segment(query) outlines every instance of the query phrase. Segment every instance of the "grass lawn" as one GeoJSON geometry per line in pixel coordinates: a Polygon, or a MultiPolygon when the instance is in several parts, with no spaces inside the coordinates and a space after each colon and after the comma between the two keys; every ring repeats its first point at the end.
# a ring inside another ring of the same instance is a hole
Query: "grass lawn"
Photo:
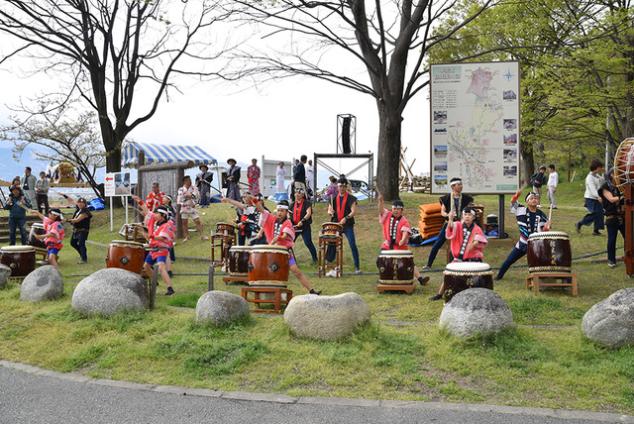
{"type": "MultiPolygon", "coordinates": [[[[0,358],[62,371],[73,371],[96,377],[217,389],[285,393],[291,395],[474,402],[543,407],[583,409],[634,414],[634,347],[612,351],[600,348],[585,340],[580,329],[581,318],[590,306],[617,290],[632,285],[621,264],[612,271],[605,262],[578,261],[573,265],[580,284],[580,297],[574,298],[558,289],[534,295],[524,289],[525,267],[514,267],[494,289],[510,304],[518,330],[486,339],[462,342],[441,333],[436,325],[443,304],[426,300],[440,284],[441,272],[432,273],[432,282],[412,295],[376,294],[376,260],[381,236],[375,204],[361,203],[356,231],[364,276],[353,276],[350,250],[345,246],[345,277],[340,279],[317,279],[307,250],[300,241],[296,250],[301,269],[308,272],[317,288],[329,295],[350,291],[359,293],[371,307],[373,321],[348,340],[327,343],[298,339],[290,335],[281,316],[256,315],[246,322],[222,329],[193,325],[194,307],[199,296],[206,291],[206,274],[206,262],[180,260],[175,263],[175,297],[163,297],[164,285],[160,285],[156,309],[147,313],[122,315],[111,318],[85,318],[73,312],[69,305],[74,286],[86,275],[102,267],[106,249],[89,245],[89,265],[74,265],[78,257],[67,241],[60,258],[67,292],[61,300],[37,304],[21,303],[17,285],[0,292],[0,358]]],[[[571,234],[574,257],[605,250],[606,236],[593,237],[588,226],[577,236],[573,224],[584,214],[582,181],[560,186],[560,208],[554,214],[554,228],[571,234]]],[[[486,261],[497,268],[506,256],[518,237],[513,215],[505,216],[510,240],[491,240],[485,252],[486,261]]],[[[217,221],[229,221],[235,212],[226,205],[215,205],[203,210],[206,231],[217,221]]],[[[120,237],[108,232],[107,212],[98,213],[89,239],[105,243],[120,237]]],[[[406,194],[406,214],[413,223],[418,221],[418,204],[436,201],[437,196],[406,194]]],[[[194,239],[177,246],[177,256],[208,256],[208,244],[194,239]]],[[[496,212],[497,196],[478,196],[475,202],[484,204],[486,213],[496,212]]],[[[417,264],[423,265],[430,247],[414,248],[417,264]]],[[[325,205],[316,207],[316,225],[327,220],[325,205]]],[[[239,294],[239,287],[225,285],[217,275],[215,287],[239,294]]],[[[435,262],[435,271],[441,271],[445,264],[444,249],[435,262]]],[[[289,287],[297,294],[305,293],[292,276],[289,287]]]]}

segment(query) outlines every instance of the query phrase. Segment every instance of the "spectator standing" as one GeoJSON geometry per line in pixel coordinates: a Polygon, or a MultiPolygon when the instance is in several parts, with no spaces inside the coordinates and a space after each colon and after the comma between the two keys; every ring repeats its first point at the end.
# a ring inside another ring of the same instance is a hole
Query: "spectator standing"
{"type": "Polygon", "coordinates": [[[213,173],[209,172],[207,164],[201,164],[199,167],[200,173],[196,177],[196,187],[198,188],[200,195],[200,199],[199,204],[204,207],[209,206],[210,200],[211,184],[213,180],[213,173]]]}
{"type": "Polygon", "coordinates": [[[306,193],[308,194],[308,198],[311,198],[313,194],[314,178],[314,173],[313,164],[312,160],[308,160],[308,163],[306,167],[306,182],[307,188],[306,193]]]}
{"type": "Polygon", "coordinates": [[[533,188],[533,192],[541,196],[541,187],[547,183],[547,178],[545,174],[546,168],[545,166],[541,166],[538,171],[538,172],[532,175],[530,180],[530,184],[531,184],[533,188]]]}
{"type": "Polygon", "coordinates": [[[4,207],[5,210],[9,210],[9,233],[10,245],[16,245],[16,230],[20,230],[21,244],[24,245],[28,245],[28,235],[25,227],[27,210],[31,208],[31,203],[22,190],[19,185],[14,185],[10,187],[10,192],[9,197],[4,207]]]}
{"type": "Polygon", "coordinates": [[[36,177],[33,175],[30,167],[25,167],[25,174],[21,182],[24,193],[29,200],[30,204],[32,205],[36,204],[36,197],[35,193],[36,181],[36,177]]]}
{"type": "Polygon", "coordinates": [[[550,164],[548,168],[549,168],[549,172],[547,185],[549,201],[552,209],[557,209],[557,206],[555,196],[556,189],[558,185],[558,174],[555,168],[555,164],[550,164]]]}
{"type": "Polygon", "coordinates": [[[329,178],[330,183],[328,187],[326,189],[324,196],[324,200],[328,201],[329,202],[336,196],[337,192],[337,181],[336,177],[331,175],[329,178]]]}
{"type": "Polygon", "coordinates": [[[36,183],[35,188],[36,196],[37,208],[40,213],[48,214],[49,209],[49,205],[48,194],[50,186],[48,179],[45,172],[40,172],[40,179],[36,183]]]}
{"type": "Polygon", "coordinates": [[[589,213],[584,216],[581,221],[576,223],[576,229],[579,234],[582,226],[593,224],[593,235],[601,235],[600,230],[604,228],[603,209],[598,191],[603,184],[604,180],[601,174],[603,172],[604,166],[601,161],[594,159],[590,165],[590,171],[586,177],[585,182],[584,205],[589,213]]]}
{"type": "Polygon", "coordinates": [[[203,232],[203,226],[196,208],[196,202],[199,197],[199,192],[192,184],[191,179],[188,175],[183,178],[183,186],[178,189],[177,203],[180,207],[180,214],[182,223],[183,237],[183,242],[188,241],[188,227],[189,219],[193,219],[202,240],[208,240],[208,237],[205,236],[203,232]]]}
{"type": "Polygon", "coordinates": [[[238,202],[241,198],[239,185],[240,177],[240,168],[237,164],[236,159],[231,158],[226,161],[230,166],[228,173],[227,180],[228,184],[227,193],[227,197],[238,202]]]}
{"type": "Polygon", "coordinates": [[[249,192],[254,196],[258,195],[260,192],[259,179],[260,181],[261,171],[257,164],[257,159],[253,158],[251,164],[247,170],[247,176],[249,188],[249,192]]]}
{"type": "Polygon", "coordinates": [[[65,194],[62,195],[70,205],[76,207],[72,218],[68,220],[73,225],[73,231],[71,237],[71,246],[79,253],[80,257],[78,264],[85,264],[88,260],[87,255],[86,242],[89,234],[92,215],[90,211],[87,207],[87,200],[81,197],[76,200],[65,194]]]}
{"type": "Polygon", "coordinates": [[[605,181],[601,186],[598,192],[601,199],[605,217],[605,224],[607,231],[607,246],[608,266],[612,268],[616,267],[616,243],[619,231],[625,239],[624,211],[623,208],[624,200],[622,195],[614,183],[613,173],[615,169],[611,168],[606,175],[605,181]]]}
{"type": "Polygon", "coordinates": [[[284,182],[286,174],[286,171],[284,167],[284,162],[279,162],[278,167],[276,171],[276,193],[285,192],[285,182],[284,182]]]}

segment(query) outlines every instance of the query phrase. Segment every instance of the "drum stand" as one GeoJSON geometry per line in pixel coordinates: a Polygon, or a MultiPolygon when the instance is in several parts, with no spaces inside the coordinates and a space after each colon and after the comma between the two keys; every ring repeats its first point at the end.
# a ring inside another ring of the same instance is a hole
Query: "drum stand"
{"type": "Polygon", "coordinates": [[[293,294],[291,290],[284,287],[260,287],[251,286],[241,288],[241,295],[246,301],[254,304],[255,306],[254,312],[259,313],[275,313],[279,314],[283,313],[283,308],[285,308],[292,298],[293,294]],[[260,308],[260,304],[273,304],[273,309],[264,309],[260,308]],[[273,298],[264,298],[260,296],[264,293],[273,293],[273,298]],[[253,297],[249,297],[249,293],[253,293],[253,297]]]}
{"type": "Polygon", "coordinates": [[[213,266],[223,266],[227,267],[228,256],[229,250],[232,246],[236,244],[236,235],[227,235],[215,233],[211,235],[211,262],[213,266]],[[219,249],[218,256],[216,253],[216,249],[219,249]]]}
{"type": "Polygon", "coordinates": [[[572,296],[578,296],[578,287],[576,278],[576,274],[567,272],[533,272],[535,273],[530,273],[526,279],[526,289],[532,289],[535,294],[539,293],[541,287],[570,287],[572,296]],[[543,280],[553,280],[548,282],[543,282],[543,280]],[[560,282],[556,281],[560,280],[560,282]]]}
{"type": "Polygon", "coordinates": [[[320,236],[318,243],[318,277],[320,278],[326,275],[326,270],[327,266],[326,261],[326,253],[329,246],[334,246],[336,251],[335,260],[336,274],[336,278],[340,278],[342,274],[343,260],[343,238],[340,234],[339,236],[320,236]]]}
{"type": "Polygon", "coordinates": [[[376,288],[379,294],[387,292],[404,292],[410,295],[414,292],[416,287],[414,283],[404,284],[383,284],[379,283],[376,288]]]}

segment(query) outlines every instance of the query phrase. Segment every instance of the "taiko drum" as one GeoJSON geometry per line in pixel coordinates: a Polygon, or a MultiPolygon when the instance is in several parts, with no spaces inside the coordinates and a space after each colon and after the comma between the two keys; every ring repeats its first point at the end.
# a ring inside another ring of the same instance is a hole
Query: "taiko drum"
{"type": "Polygon", "coordinates": [[[547,232],[540,232],[531,234],[528,239],[527,257],[529,273],[538,272],[571,272],[571,249],[569,237],[565,232],[553,231],[547,232]]]}
{"type": "Polygon", "coordinates": [[[35,248],[32,246],[5,246],[0,249],[0,261],[2,264],[11,268],[11,277],[24,277],[26,276],[35,269],[35,248]]]}
{"type": "Polygon", "coordinates": [[[143,267],[145,259],[146,250],[143,244],[137,242],[117,240],[115,240],[110,243],[106,259],[106,268],[121,268],[137,274],[142,274],[143,267]]]}
{"type": "Polygon", "coordinates": [[[248,271],[248,281],[249,285],[258,286],[280,286],[284,287],[287,285],[289,273],[289,254],[287,249],[281,246],[265,245],[260,246],[253,246],[249,256],[248,271]]]}
{"type": "Polygon", "coordinates": [[[384,284],[408,284],[413,282],[414,278],[414,260],[413,253],[408,250],[382,250],[377,260],[377,266],[379,270],[379,283],[384,284]]]}
{"type": "Polygon", "coordinates": [[[471,288],[482,288],[493,289],[493,274],[489,264],[480,262],[452,262],[447,265],[443,274],[443,278],[445,287],[444,295],[443,295],[445,302],[449,302],[454,295],[464,290],[471,288]]]}

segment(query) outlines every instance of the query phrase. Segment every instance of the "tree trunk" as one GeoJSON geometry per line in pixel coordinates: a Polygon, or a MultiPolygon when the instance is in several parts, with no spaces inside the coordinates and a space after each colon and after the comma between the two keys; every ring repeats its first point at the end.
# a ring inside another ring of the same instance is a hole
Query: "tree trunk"
{"type": "Polygon", "coordinates": [[[119,172],[121,169],[121,160],[122,156],[120,144],[119,144],[114,148],[110,148],[106,147],[106,172],[119,172]]]}
{"type": "Polygon", "coordinates": [[[383,195],[385,200],[390,201],[399,198],[399,179],[402,119],[399,114],[386,110],[384,105],[379,104],[378,108],[379,116],[379,127],[377,166],[377,185],[379,190],[383,195]]]}
{"type": "Polygon", "coordinates": [[[521,137],[520,144],[521,156],[522,160],[520,166],[520,188],[529,183],[529,180],[535,169],[533,153],[532,147],[530,142],[527,142],[525,137],[521,137]]]}

